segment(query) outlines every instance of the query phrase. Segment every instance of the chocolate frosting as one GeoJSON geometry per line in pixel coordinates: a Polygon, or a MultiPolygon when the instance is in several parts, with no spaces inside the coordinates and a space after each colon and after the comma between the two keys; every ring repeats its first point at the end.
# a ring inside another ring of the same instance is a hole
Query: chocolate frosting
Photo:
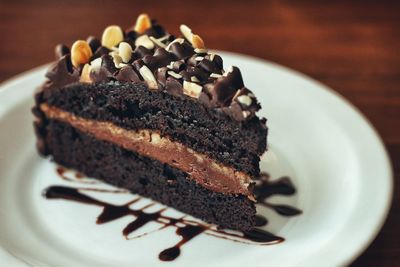
{"type": "MultiPolygon", "coordinates": [[[[186,95],[197,98],[205,107],[219,110],[236,121],[250,120],[261,107],[254,95],[244,85],[241,73],[237,67],[233,67],[228,71],[224,71],[222,58],[218,55],[209,53],[206,49],[195,49],[193,45],[183,38],[176,39],[173,35],[166,32],[156,21],[152,19],[152,26],[142,34],[129,30],[124,33],[124,41],[131,45],[133,52],[129,61],[118,65],[113,58],[112,53],[117,53],[118,47],[111,49],[105,48],[97,38],[91,36],[86,40],[93,53],[91,61],[101,58],[101,67],[90,71],[89,75],[91,82],[95,83],[113,80],[117,80],[121,82],[147,82],[140,72],[140,69],[145,65],[153,74],[159,90],[163,90],[174,95],[186,95]],[[136,40],[143,35],[147,35],[154,43],[154,48],[150,49],[143,44],[135,45],[136,40]],[[203,89],[197,94],[190,93],[190,89],[185,90],[185,84],[195,83],[203,89]]],[[[69,48],[64,45],[58,45],[56,51],[57,63],[51,67],[46,76],[48,80],[43,87],[48,89],[62,87],[71,83],[79,82],[79,77],[82,71],[82,66],[75,68],[71,63],[69,48]]]]}

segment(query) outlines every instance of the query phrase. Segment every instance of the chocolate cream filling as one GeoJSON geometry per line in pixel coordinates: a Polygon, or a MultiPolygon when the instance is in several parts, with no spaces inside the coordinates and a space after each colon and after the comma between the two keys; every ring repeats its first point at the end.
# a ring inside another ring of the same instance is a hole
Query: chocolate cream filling
{"type": "Polygon", "coordinates": [[[161,136],[157,131],[145,129],[135,131],[127,130],[109,122],[90,120],[76,116],[71,113],[45,103],[40,105],[40,108],[46,117],[64,122],[81,131],[91,135],[98,139],[113,143],[126,149],[159,161],[179,169],[187,173],[189,178],[194,180],[206,188],[215,192],[237,194],[245,195],[254,200],[253,196],[248,188],[251,181],[250,176],[231,167],[225,166],[215,160],[204,154],[198,153],[178,142],[173,141],[169,138],[165,136],[161,136]]]}

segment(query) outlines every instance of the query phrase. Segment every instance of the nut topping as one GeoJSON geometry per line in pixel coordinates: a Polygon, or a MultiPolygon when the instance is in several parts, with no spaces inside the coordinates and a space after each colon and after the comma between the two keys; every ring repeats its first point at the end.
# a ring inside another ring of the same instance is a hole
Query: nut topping
{"type": "Polygon", "coordinates": [[[213,73],[211,73],[210,76],[212,78],[218,78],[223,77],[221,74],[213,73]]]}
{"type": "Polygon", "coordinates": [[[114,66],[119,69],[123,67],[129,65],[125,63],[124,63],[121,56],[120,56],[118,52],[111,52],[110,54],[113,60],[114,66]]]}
{"type": "Polygon", "coordinates": [[[247,95],[242,95],[237,97],[238,102],[246,106],[250,106],[252,102],[252,99],[247,95]]]}
{"type": "Polygon", "coordinates": [[[195,49],[205,49],[205,47],[204,43],[202,39],[199,35],[193,34],[191,29],[187,26],[183,24],[180,26],[180,30],[183,35],[192,45],[195,49]]]}
{"type": "Polygon", "coordinates": [[[196,76],[191,76],[191,81],[197,83],[201,82],[200,81],[196,76]]]}
{"type": "Polygon", "coordinates": [[[192,30],[187,26],[183,24],[181,25],[180,26],[180,30],[183,36],[190,42],[191,42],[193,33],[192,34],[192,30]]]}
{"type": "Polygon", "coordinates": [[[71,51],[66,46],[57,46],[57,55],[60,63],[53,69],[47,75],[53,87],[62,85],[79,81],[83,83],[94,83],[106,81],[133,82],[146,83],[149,90],[161,90],[173,95],[179,96],[186,95],[196,99],[208,108],[215,108],[226,114],[237,121],[243,121],[253,117],[256,111],[260,109],[260,105],[250,90],[245,87],[240,70],[236,67],[229,67],[225,72],[222,58],[205,48],[204,41],[186,25],[180,25],[181,38],[175,38],[145,14],[141,14],[138,18],[134,27],[124,33],[119,26],[113,25],[104,29],[101,41],[92,36],[86,41],[78,40],[72,46],[71,51]],[[71,70],[71,61],[73,66],[71,70]]]}
{"type": "Polygon", "coordinates": [[[138,46],[142,46],[148,49],[152,49],[154,48],[154,44],[152,40],[150,39],[148,35],[143,35],[139,37],[138,37],[135,42],[135,46],[138,47],[138,46]]]}
{"type": "Polygon", "coordinates": [[[110,49],[117,45],[121,42],[123,41],[124,35],[122,30],[119,26],[113,25],[112,26],[108,26],[104,31],[102,37],[102,42],[101,40],[102,45],[110,49]]]}
{"type": "Polygon", "coordinates": [[[160,39],[155,38],[152,36],[149,37],[151,41],[159,47],[164,48],[167,46],[163,43],[162,43],[160,39]]]}
{"type": "Polygon", "coordinates": [[[204,41],[202,39],[199,35],[193,35],[191,41],[192,44],[194,48],[203,49],[205,49],[204,41]]]}
{"type": "Polygon", "coordinates": [[[92,82],[90,78],[91,66],[89,64],[85,64],[82,70],[82,71],[79,81],[83,83],[90,83],[92,82]]]}
{"type": "Polygon", "coordinates": [[[156,80],[153,74],[149,68],[145,65],[143,65],[139,70],[139,72],[143,78],[146,82],[150,90],[151,89],[158,89],[157,81],[156,80]]]}
{"type": "Polygon", "coordinates": [[[182,77],[183,76],[173,71],[169,71],[166,73],[173,77],[177,79],[181,79],[182,77]]]}
{"type": "Polygon", "coordinates": [[[148,29],[152,27],[151,21],[148,15],[146,14],[142,14],[138,16],[134,29],[137,33],[142,34],[148,29]]]}
{"type": "Polygon", "coordinates": [[[194,98],[198,98],[202,90],[202,86],[201,86],[197,84],[192,82],[184,81],[183,84],[183,93],[189,96],[194,98]]]}
{"type": "Polygon", "coordinates": [[[73,66],[78,68],[81,64],[85,64],[88,63],[93,54],[90,47],[86,41],[82,40],[79,40],[74,42],[71,48],[71,59],[73,66]]]}
{"type": "Polygon", "coordinates": [[[132,47],[126,42],[121,42],[119,45],[118,51],[119,55],[124,63],[128,63],[131,58],[132,54],[132,47]]]}
{"type": "Polygon", "coordinates": [[[91,61],[90,66],[91,66],[91,70],[94,71],[98,71],[101,67],[102,62],[102,58],[96,58],[95,60],[91,61]]]}

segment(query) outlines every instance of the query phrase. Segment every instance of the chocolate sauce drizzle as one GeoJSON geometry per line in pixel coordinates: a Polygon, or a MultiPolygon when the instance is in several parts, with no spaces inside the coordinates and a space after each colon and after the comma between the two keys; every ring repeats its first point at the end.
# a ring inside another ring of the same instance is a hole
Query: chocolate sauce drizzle
{"type": "MultiPolygon", "coordinates": [[[[50,186],[43,191],[43,196],[48,199],[62,199],[102,207],[103,209],[96,221],[97,224],[104,224],[121,218],[128,215],[132,215],[136,218],[121,231],[126,239],[133,239],[170,227],[176,227],[176,234],[182,238],[177,244],[164,250],[159,253],[159,259],[163,261],[171,261],[175,259],[180,255],[182,246],[197,236],[203,233],[213,236],[238,242],[249,244],[269,245],[283,242],[284,238],[275,235],[262,229],[254,228],[253,230],[240,232],[228,232],[213,225],[188,219],[186,215],[180,218],[175,218],[162,214],[168,208],[163,208],[156,212],[148,213],[144,211],[157,203],[153,202],[139,209],[134,209],[129,206],[141,200],[143,197],[136,197],[125,204],[121,205],[116,205],[96,199],[86,194],[81,191],[88,191],[120,193],[128,193],[128,191],[122,190],[114,190],[91,188],[80,188],[64,186],[50,186]],[[134,237],[129,237],[129,235],[150,222],[156,222],[162,226],[157,229],[134,237]]],[[[288,179],[281,179],[275,182],[270,182],[265,178],[260,178],[261,183],[256,184],[258,195],[258,199],[263,201],[270,196],[277,194],[290,195],[295,194],[295,189],[288,179]]],[[[261,227],[268,223],[267,219],[260,215],[256,216],[256,226],[261,227]]],[[[56,170],[62,179],[68,180],[64,168],[60,167],[56,170]]],[[[269,204],[266,206],[278,210],[282,210],[282,207],[277,209],[276,206],[283,206],[269,204]]],[[[300,213],[288,212],[284,211],[285,216],[292,216],[300,213]]],[[[289,209],[300,211],[291,206],[289,209]]]]}
{"type": "Polygon", "coordinates": [[[282,216],[294,216],[298,215],[302,213],[302,211],[294,207],[288,205],[280,204],[273,204],[265,201],[269,198],[274,195],[282,195],[289,196],[295,194],[296,190],[289,177],[285,176],[273,181],[270,181],[270,174],[263,172],[256,180],[256,184],[253,191],[258,204],[259,204],[272,209],[282,216]]]}

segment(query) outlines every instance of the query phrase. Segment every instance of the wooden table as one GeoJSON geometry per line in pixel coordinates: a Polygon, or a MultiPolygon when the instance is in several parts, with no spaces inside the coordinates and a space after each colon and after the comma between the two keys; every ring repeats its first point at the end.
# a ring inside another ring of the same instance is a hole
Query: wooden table
{"type": "Polygon", "coordinates": [[[352,266],[400,266],[400,191],[399,187],[400,171],[400,1],[387,2],[369,1],[359,1],[353,4],[348,1],[215,1],[202,0],[195,3],[188,1],[163,1],[156,4],[151,1],[86,1],[74,0],[65,5],[51,0],[29,1],[9,1],[1,0],[0,5],[0,82],[21,72],[53,60],[53,49],[56,43],[63,42],[69,45],[75,40],[85,38],[92,33],[100,35],[105,26],[112,24],[118,24],[126,28],[133,24],[138,13],[147,12],[171,29],[177,29],[180,23],[185,22],[203,37],[208,47],[247,54],[267,59],[300,71],[328,85],[349,100],[362,111],[378,130],[386,145],[393,163],[396,182],[393,206],[387,221],[380,234],[363,255],[352,266]]]}

